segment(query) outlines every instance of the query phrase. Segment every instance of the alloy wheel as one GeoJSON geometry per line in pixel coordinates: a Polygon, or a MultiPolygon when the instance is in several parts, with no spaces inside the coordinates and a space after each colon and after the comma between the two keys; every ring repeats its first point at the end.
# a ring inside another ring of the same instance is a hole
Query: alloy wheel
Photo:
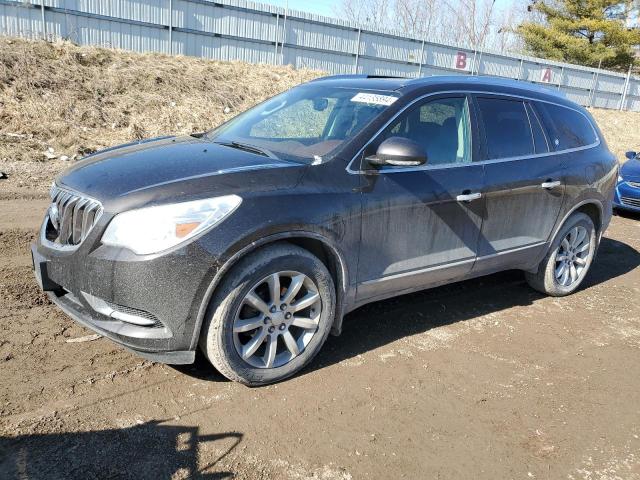
{"type": "Polygon", "coordinates": [[[591,241],[589,233],[585,227],[578,225],[571,229],[564,238],[556,251],[554,276],[557,283],[562,286],[566,287],[570,287],[581,279],[587,265],[587,261],[591,248],[591,241]]]}
{"type": "Polygon", "coordinates": [[[233,337],[236,351],[245,362],[256,368],[275,368],[285,365],[302,353],[317,331],[321,314],[322,304],[318,289],[314,283],[307,275],[294,271],[281,271],[267,276],[253,286],[243,299],[233,323],[233,337]]]}

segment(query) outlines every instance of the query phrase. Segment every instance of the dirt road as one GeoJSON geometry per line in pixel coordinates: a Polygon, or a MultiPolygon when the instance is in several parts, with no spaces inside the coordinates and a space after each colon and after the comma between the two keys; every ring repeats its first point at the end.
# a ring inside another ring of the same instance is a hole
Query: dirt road
{"type": "Polygon", "coordinates": [[[376,479],[504,479],[640,479],[640,222],[640,218],[615,217],[584,289],[567,299],[546,298],[527,288],[518,272],[506,273],[370,305],[348,315],[342,337],[331,337],[319,356],[303,374],[278,385],[254,389],[227,382],[202,360],[190,367],[174,368],[141,360],[104,339],[79,343],[66,342],[92,333],[74,323],[45,300],[32,279],[28,246],[48,202],[43,198],[10,198],[0,201],[0,479],[117,478],[376,479]]]}

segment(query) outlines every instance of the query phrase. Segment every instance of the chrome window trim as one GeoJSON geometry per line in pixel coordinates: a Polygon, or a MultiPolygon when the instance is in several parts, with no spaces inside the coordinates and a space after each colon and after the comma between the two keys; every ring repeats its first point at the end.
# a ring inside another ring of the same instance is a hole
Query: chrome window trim
{"type": "MultiPolygon", "coordinates": [[[[535,110],[534,106],[529,102],[527,111],[529,115],[529,110],[533,114],[538,126],[541,128],[547,149],[546,153],[551,152],[551,146],[549,142],[549,138],[547,136],[547,132],[545,132],[544,127],[539,115],[535,110]]],[[[596,134],[596,138],[598,138],[597,133],[596,134]]],[[[592,127],[593,129],[593,124],[592,127]]],[[[533,130],[532,133],[533,135],[533,130]]],[[[534,142],[535,144],[535,139],[534,142]]]]}
{"type": "MultiPolygon", "coordinates": [[[[522,103],[528,122],[530,129],[531,138],[533,151],[533,154],[536,154],[536,146],[535,135],[533,131],[533,125],[531,119],[530,112],[529,114],[529,109],[527,106],[527,102],[523,101],[522,102],[522,103]]],[[[543,129],[543,133],[544,135],[544,131],[543,129]]]]}
{"type": "MultiPolygon", "coordinates": [[[[478,90],[449,90],[428,93],[416,98],[407,104],[379,129],[358,151],[348,164],[345,170],[350,174],[371,174],[372,170],[355,170],[351,168],[352,165],[369,145],[393,122],[409,108],[418,102],[430,97],[442,95],[467,95],[471,94],[478,95],[489,95],[499,97],[507,97],[535,102],[539,102],[554,105],[574,111],[582,115],[586,119],[593,130],[597,141],[591,144],[574,148],[537,154],[477,161],[478,162],[454,163],[435,165],[425,165],[417,167],[397,168],[376,171],[377,174],[398,173],[446,169],[476,165],[507,162],[545,157],[555,155],[566,154],[598,147],[601,143],[598,133],[589,117],[578,109],[555,102],[526,96],[506,93],[480,91],[478,90]]],[[[473,149],[473,139],[471,139],[473,149]]]]}

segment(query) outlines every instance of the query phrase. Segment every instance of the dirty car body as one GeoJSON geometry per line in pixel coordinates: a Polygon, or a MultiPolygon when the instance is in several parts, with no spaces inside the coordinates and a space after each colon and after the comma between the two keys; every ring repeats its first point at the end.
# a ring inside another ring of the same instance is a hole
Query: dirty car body
{"type": "MultiPolygon", "coordinates": [[[[335,297],[328,329],[339,335],[344,314],[366,303],[507,269],[536,273],[565,222],[579,211],[591,219],[599,239],[609,223],[618,167],[589,112],[550,90],[519,83],[486,78],[438,77],[414,80],[341,76],[313,81],[268,101],[215,130],[202,135],[154,139],[105,150],[92,155],[58,176],[52,188],[52,202],[32,251],[37,278],[53,302],[80,323],[149,359],[170,363],[192,363],[204,328],[220,302],[218,294],[247,257],[274,244],[292,245],[319,260],[331,276],[335,297]],[[185,235],[185,240],[153,249],[144,246],[144,229],[132,239],[126,231],[108,232],[117,217],[128,212],[144,212],[121,224],[136,228],[136,222],[164,221],[165,214],[152,208],[203,201],[224,198],[212,208],[225,211],[224,216],[201,230],[198,221],[177,224],[157,237],[185,235]],[[579,119],[582,130],[568,132],[559,117],[567,114],[566,123],[579,119]],[[306,120],[317,118],[322,131],[307,131],[306,120]],[[286,115],[288,105],[302,103],[300,110],[286,115]],[[281,133],[300,121],[302,130],[281,133]],[[284,117],[263,124],[260,118],[284,117]]],[[[269,344],[264,347],[264,366],[287,362],[283,352],[269,358],[269,344]]],[[[278,342],[299,355],[313,333],[308,333],[296,344],[278,342]]],[[[239,355],[257,333],[239,342],[239,355]]],[[[258,313],[267,326],[268,313],[258,313]]],[[[325,297],[323,309],[333,301],[325,297]]]]}

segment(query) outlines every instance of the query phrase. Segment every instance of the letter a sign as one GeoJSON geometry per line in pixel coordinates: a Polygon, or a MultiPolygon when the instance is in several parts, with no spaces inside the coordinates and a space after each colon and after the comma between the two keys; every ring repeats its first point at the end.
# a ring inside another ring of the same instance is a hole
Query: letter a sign
{"type": "Polygon", "coordinates": [[[454,68],[458,70],[467,70],[468,59],[467,54],[466,52],[458,51],[454,57],[454,68]]]}
{"type": "Polygon", "coordinates": [[[552,69],[550,68],[545,68],[542,73],[541,82],[547,83],[551,83],[552,79],[552,69]]]}

